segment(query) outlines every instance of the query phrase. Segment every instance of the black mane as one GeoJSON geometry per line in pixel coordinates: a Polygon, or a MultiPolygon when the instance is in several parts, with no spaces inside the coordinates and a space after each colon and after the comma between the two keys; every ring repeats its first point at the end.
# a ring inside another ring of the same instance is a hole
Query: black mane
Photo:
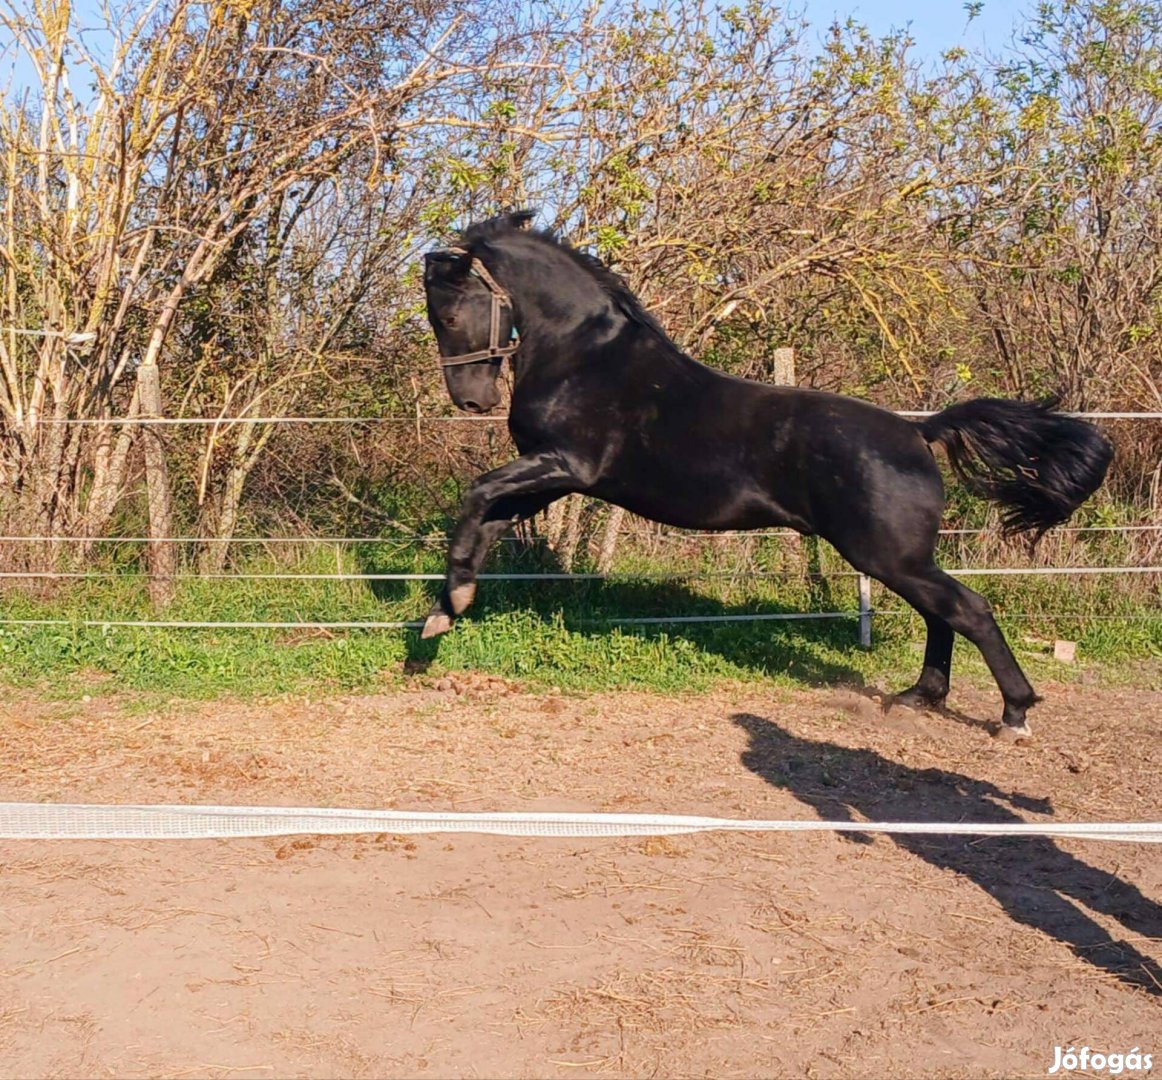
{"type": "Polygon", "coordinates": [[[461,234],[461,243],[470,250],[474,243],[518,234],[559,249],[590,275],[627,318],[658,335],[672,347],[676,347],[665,330],[652,314],[648,312],[620,275],[610,269],[596,256],[575,248],[548,229],[531,230],[526,227],[534,215],[533,211],[522,211],[503,215],[474,224],[461,234]]]}

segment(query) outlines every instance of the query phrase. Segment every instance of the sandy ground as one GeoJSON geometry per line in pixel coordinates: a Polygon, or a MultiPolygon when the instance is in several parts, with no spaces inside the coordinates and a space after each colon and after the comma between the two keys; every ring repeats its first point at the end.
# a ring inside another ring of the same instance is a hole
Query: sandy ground
{"type": "MultiPolygon", "coordinates": [[[[824,836],[738,835],[591,841],[448,836],[181,842],[0,842],[0,1077],[757,1076],[1045,1076],[1057,1046],[1162,1053],[1162,848],[1089,842],[824,836]]],[[[464,678],[455,687],[340,699],[158,708],[103,693],[85,704],[10,697],[0,706],[0,800],[219,802],[447,809],[569,809],[713,814],[730,817],[967,820],[1159,820],[1162,693],[1048,687],[1035,716],[1037,742],[1014,748],[991,740],[978,721],[998,711],[991,692],[955,691],[951,715],[889,711],[853,692],[748,690],[693,697],[527,695],[491,680],[464,678]]]]}

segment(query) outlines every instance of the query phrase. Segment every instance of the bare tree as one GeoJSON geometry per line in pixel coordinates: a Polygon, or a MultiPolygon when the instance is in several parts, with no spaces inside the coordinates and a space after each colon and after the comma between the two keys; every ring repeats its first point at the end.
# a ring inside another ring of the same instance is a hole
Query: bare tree
{"type": "MultiPolygon", "coordinates": [[[[124,424],[160,407],[152,392],[195,394],[178,363],[173,331],[183,320],[203,347],[193,365],[206,364],[232,314],[261,315],[269,332],[246,340],[248,371],[227,376],[223,391],[224,416],[268,398],[273,408],[287,401],[284,391],[342,335],[361,290],[356,282],[322,319],[327,328],[289,354],[282,344],[304,312],[280,319],[276,306],[289,295],[274,286],[290,249],[301,254],[299,221],[325,188],[334,199],[344,185],[361,184],[381,199],[416,162],[426,124],[443,120],[449,95],[467,95],[484,72],[528,61],[505,59],[515,40],[529,53],[530,29],[505,34],[504,12],[437,1],[335,7],[331,0],[294,4],[271,0],[241,8],[179,0],[142,7],[127,29],[111,15],[112,54],[102,59],[86,52],[64,3],[5,10],[0,18],[34,68],[36,93],[0,108],[0,147],[5,213],[0,245],[5,277],[0,303],[0,470],[8,519],[37,534],[101,532],[117,504],[128,470],[134,432],[124,424]],[[78,69],[95,84],[91,98],[72,92],[78,69]],[[220,308],[199,332],[197,305],[220,308]],[[76,420],[99,421],[91,433],[76,420]]],[[[150,505],[155,537],[168,530],[172,515],[164,454],[152,456],[150,505]]],[[[244,435],[222,489],[229,505],[268,432],[244,435]]],[[[389,237],[379,236],[375,253],[360,256],[364,275],[385,255],[389,237]]]]}

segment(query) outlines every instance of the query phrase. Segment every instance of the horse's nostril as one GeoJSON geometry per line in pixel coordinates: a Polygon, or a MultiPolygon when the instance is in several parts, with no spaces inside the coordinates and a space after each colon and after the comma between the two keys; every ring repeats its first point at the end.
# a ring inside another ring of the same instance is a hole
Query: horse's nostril
{"type": "Polygon", "coordinates": [[[479,403],[473,400],[465,400],[462,404],[463,409],[468,412],[478,414],[485,411],[479,403]]]}

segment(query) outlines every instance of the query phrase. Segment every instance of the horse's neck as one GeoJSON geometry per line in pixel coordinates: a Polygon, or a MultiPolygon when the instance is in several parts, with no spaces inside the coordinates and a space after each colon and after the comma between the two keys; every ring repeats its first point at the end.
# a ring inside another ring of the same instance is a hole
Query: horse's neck
{"type": "Polygon", "coordinates": [[[544,283],[538,283],[525,294],[536,299],[524,312],[528,326],[522,333],[559,344],[571,343],[583,346],[599,347],[614,340],[632,320],[609,293],[597,282],[578,270],[580,277],[562,282],[558,288],[546,288],[544,283]]]}

